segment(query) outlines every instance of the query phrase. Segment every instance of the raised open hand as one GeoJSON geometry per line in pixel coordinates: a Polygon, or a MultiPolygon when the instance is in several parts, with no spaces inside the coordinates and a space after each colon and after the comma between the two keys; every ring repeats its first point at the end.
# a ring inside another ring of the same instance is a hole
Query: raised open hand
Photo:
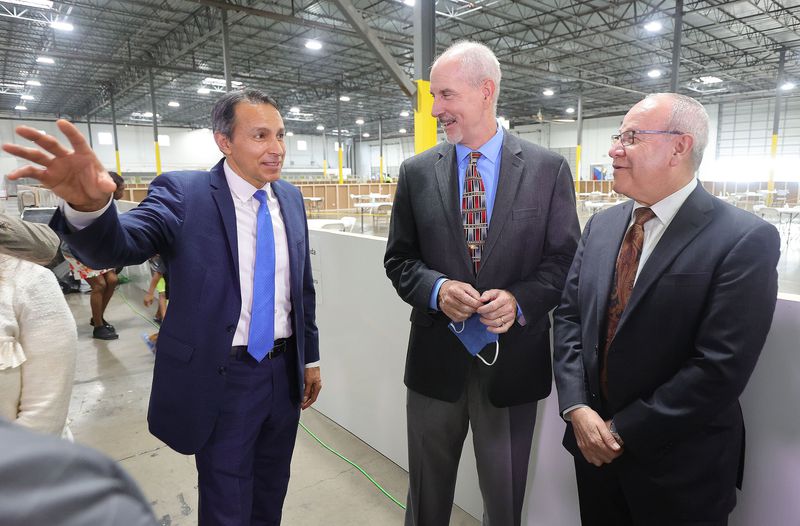
{"type": "Polygon", "coordinates": [[[9,179],[14,180],[25,177],[35,178],[78,211],[94,211],[103,208],[108,202],[116,186],[98,158],[89,146],[85,138],[74,125],[63,119],[56,121],[59,130],[68,138],[73,150],[67,149],[54,137],[27,126],[16,127],[16,134],[35,143],[39,148],[21,146],[13,144],[3,144],[2,149],[8,153],[41,166],[27,165],[8,174],[9,179]]]}

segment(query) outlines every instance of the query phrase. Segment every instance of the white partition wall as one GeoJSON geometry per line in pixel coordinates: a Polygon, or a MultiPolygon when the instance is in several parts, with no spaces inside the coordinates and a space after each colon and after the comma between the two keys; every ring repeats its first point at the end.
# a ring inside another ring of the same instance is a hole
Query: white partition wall
{"type": "MultiPolygon", "coordinates": [[[[405,408],[403,374],[411,308],[399,299],[384,273],[383,262],[386,240],[382,238],[319,230],[311,230],[312,263],[318,296],[317,320],[319,326],[324,390],[314,407],[407,470],[405,408]]],[[[796,497],[800,484],[800,420],[797,408],[800,396],[800,297],[783,296],[779,299],[774,323],[760,361],[742,400],[747,426],[747,458],[744,487],[730,522],[730,526],[777,525],[797,524],[800,514],[800,500],[796,497]]],[[[557,413],[557,404],[554,393],[540,404],[529,474],[523,524],[530,526],[577,526],[579,522],[577,496],[571,458],[560,445],[564,425],[557,413]]],[[[456,503],[478,519],[482,512],[472,445],[469,435],[464,447],[456,493],[456,503]]]]}

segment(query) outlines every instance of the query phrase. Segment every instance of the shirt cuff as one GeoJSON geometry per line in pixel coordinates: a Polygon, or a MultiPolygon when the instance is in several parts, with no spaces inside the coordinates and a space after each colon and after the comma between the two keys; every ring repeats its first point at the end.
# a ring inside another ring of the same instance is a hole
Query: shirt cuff
{"type": "Polygon", "coordinates": [[[90,225],[108,209],[113,201],[113,196],[111,196],[107,204],[102,209],[91,212],[83,212],[76,210],[63,200],[60,206],[62,212],[68,224],[76,231],[84,229],[90,225]]]}
{"type": "Polygon", "coordinates": [[[572,406],[571,406],[564,410],[562,414],[562,418],[566,421],[571,421],[571,417],[569,413],[579,408],[588,407],[590,407],[586,404],[577,404],[572,406]]]}
{"type": "Polygon", "coordinates": [[[520,326],[525,326],[527,322],[526,321],[523,313],[518,303],[517,308],[517,321],[520,326]]]}
{"type": "Polygon", "coordinates": [[[436,282],[433,287],[429,302],[429,306],[430,310],[434,311],[438,311],[438,294],[441,287],[444,282],[448,280],[448,278],[440,277],[436,282]]]}
{"type": "Polygon", "coordinates": [[[305,364],[305,367],[306,369],[315,367],[319,367],[321,362],[322,361],[318,360],[317,361],[305,364]]]}

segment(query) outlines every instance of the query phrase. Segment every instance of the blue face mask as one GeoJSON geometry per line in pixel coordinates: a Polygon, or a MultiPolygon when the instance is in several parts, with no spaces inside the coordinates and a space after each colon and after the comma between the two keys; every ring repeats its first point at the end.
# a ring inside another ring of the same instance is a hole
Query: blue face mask
{"type": "Polygon", "coordinates": [[[471,355],[476,356],[488,366],[492,365],[496,362],[499,352],[499,335],[489,332],[484,324],[480,322],[480,315],[476,313],[463,322],[456,323],[451,321],[448,325],[450,329],[458,338],[466,349],[471,355]],[[487,362],[479,353],[483,348],[493,343],[495,344],[495,356],[491,363],[487,362]]]}

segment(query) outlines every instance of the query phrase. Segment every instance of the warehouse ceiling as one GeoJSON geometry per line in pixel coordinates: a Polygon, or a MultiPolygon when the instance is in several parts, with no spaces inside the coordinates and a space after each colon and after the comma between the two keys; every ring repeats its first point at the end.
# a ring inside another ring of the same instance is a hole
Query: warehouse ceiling
{"type": "MultiPolygon", "coordinates": [[[[151,80],[154,88],[160,126],[207,127],[214,97],[224,90],[223,18],[227,19],[231,75],[236,85],[259,88],[272,94],[280,103],[290,131],[313,134],[321,123],[329,132],[337,128],[337,103],[342,96],[350,100],[339,102],[341,129],[357,133],[356,119],[364,119],[361,131],[377,135],[377,121],[382,117],[384,134],[396,135],[401,128],[413,132],[413,105],[370,46],[360,37],[333,1],[323,0],[73,0],[49,2],[41,0],[0,1],[0,117],[51,119],[56,116],[110,123],[112,92],[118,124],[152,123],[151,80]],[[306,48],[310,39],[321,43],[321,49],[306,48]]],[[[503,69],[499,114],[510,120],[512,126],[575,117],[567,109],[576,108],[580,93],[585,117],[620,114],[646,93],[669,90],[672,61],[674,0],[437,0],[436,7],[437,52],[461,38],[484,42],[496,52],[503,69]],[[656,79],[647,74],[653,69],[661,74],[656,79]],[[657,21],[661,28],[645,27],[657,21]]],[[[794,0],[684,1],[679,90],[705,102],[772,96],[776,88],[780,49],[786,49],[784,82],[800,81],[800,2],[794,0]]],[[[412,0],[350,0],[401,70],[414,79],[412,0]]]]}

